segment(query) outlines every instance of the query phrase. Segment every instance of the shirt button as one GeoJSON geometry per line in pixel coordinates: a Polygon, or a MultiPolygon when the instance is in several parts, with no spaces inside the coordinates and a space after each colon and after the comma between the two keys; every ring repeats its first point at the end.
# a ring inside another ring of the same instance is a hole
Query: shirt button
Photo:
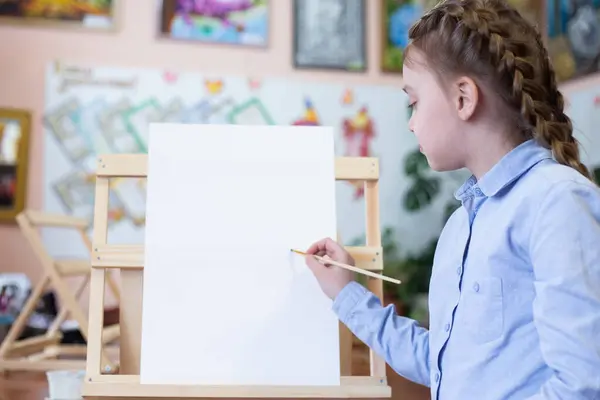
{"type": "Polygon", "coordinates": [[[436,383],[438,383],[440,379],[440,373],[438,372],[437,371],[434,378],[436,383]]]}
{"type": "Polygon", "coordinates": [[[446,324],[444,328],[447,333],[450,329],[450,324],[446,324]]]}
{"type": "Polygon", "coordinates": [[[461,273],[461,267],[458,267],[456,273],[457,271],[457,275],[460,275],[461,273]]]}
{"type": "Polygon", "coordinates": [[[473,286],[473,290],[476,292],[480,291],[479,290],[479,285],[476,281],[473,286]]]}

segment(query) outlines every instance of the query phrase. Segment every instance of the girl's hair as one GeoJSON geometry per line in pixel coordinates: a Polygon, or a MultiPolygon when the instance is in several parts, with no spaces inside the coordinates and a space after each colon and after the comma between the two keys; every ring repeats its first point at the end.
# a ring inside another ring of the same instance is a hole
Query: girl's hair
{"type": "Polygon", "coordinates": [[[439,3],[412,26],[409,32],[410,45],[406,50],[406,62],[410,62],[410,48],[415,46],[425,57],[429,65],[434,66],[439,78],[461,74],[469,76],[479,84],[487,85],[491,91],[499,95],[508,110],[515,114],[509,116],[510,120],[517,121],[517,129],[528,138],[534,138],[543,146],[551,150],[559,163],[572,167],[591,179],[590,173],[580,160],[578,144],[574,137],[571,120],[564,112],[564,99],[557,87],[555,75],[548,53],[536,28],[525,20],[517,11],[502,0],[446,0],[439,3]]]}

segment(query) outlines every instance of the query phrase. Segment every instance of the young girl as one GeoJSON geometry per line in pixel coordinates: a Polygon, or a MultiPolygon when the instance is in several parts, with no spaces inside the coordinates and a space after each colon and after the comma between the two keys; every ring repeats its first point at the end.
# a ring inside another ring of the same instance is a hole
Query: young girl
{"type": "MultiPolygon", "coordinates": [[[[455,194],[463,205],[452,215],[439,238],[430,285],[430,330],[420,327],[415,321],[396,315],[393,306],[383,307],[378,298],[357,283],[347,270],[322,265],[309,256],[307,262],[343,323],[402,376],[430,387],[432,399],[542,400],[600,399],[600,193],[580,159],[569,118],[564,114],[562,97],[539,33],[502,0],[447,0],[437,5],[412,27],[402,76],[413,113],[409,124],[433,170],[443,171],[467,168],[473,175],[455,194]]],[[[329,238],[313,244],[306,252],[353,264],[346,250],[329,238]]]]}

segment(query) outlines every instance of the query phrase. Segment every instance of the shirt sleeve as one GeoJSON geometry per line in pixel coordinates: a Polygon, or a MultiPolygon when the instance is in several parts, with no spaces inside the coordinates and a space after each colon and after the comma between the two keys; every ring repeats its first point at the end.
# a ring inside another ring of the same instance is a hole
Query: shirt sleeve
{"type": "Polygon", "coordinates": [[[536,296],[533,303],[534,322],[538,332],[542,355],[553,374],[531,400],[588,399],[600,399],[600,191],[589,184],[571,181],[556,185],[551,189],[539,206],[531,234],[530,255],[533,267],[536,296]]]}
{"type": "Polygon", "coordinates": [[[382,358],[400,375],[412,381],[430,387],[429,349],[429,332],[415,321],[397,314],[393,305],[383,307],[378,297],[356,282],[351,282],[342,290],[334,300],[333,307],[338,317],[350,330],[357,337],[382,358]]]}

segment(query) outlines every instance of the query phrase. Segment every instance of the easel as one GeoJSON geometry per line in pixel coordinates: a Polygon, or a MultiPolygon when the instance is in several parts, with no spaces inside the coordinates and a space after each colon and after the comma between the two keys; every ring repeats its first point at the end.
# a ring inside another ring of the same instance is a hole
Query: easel
{"type": "MultiPolygon", "coordinates": [[[[139,383],[140,361],[144,254],[142,245],[107,245],[109,186],[110,178],[147,178],[147,155],[141,154],[99,156],[97,170],[90,298],[89,329],[86,376],[83,388],[83,394],[86,399],[158,398],[184,399],[222,397],[234,398],[241,397],[271,398],[275,397],[380,398],[391,397],[391,390],[387,383],[385,361],[371,352],[370,361],[370,376],[350,376],[352,341],[347,329],[341,330],[341,366],[342,385],[333,387],[233,387],[154,385],[143,385],[139,383]],[[121,328],[120,368],[118,375],[103,375],[104,365],[101,355],[104,291],[107,269],[118,268],[121,272],[122,293],[120,322],[121,328]]],[[[383,268],[379,213],[379,196],[378,191],[379,169],[378,159],[372,158],[354,158],[342,157],[336,159],[336,180],[365,181],[366,223],[366,246],[348,248],[359,267],[380,272],[383,268]]],[[[382,299],[383,295],[383,285],[379,279],[369,279],[367,286],[382,299]]]]}
{"type": "MultiPolygon", "coordinates": [[[[76,321],[84,338],[87,339],[88,321],[78,301],[89,280],[91,271],[89,259],[55,260],[49,255],[42,242],[38,228],[48,227],[67,228],[77,230],[88,250],[91,251],[91,243],[85,231],[89,224],[86,220],[71,216],[59,215],[30,210],[25,210],[16,217],[20,229],[43,268],[42,277],[33,288],[31,293],[0,347],[0,371],[14,370],[21,371],[44,371],[60,369],[84,369],[85,365],[86,345],[60,345],[62,335],[60,331],[61,325],[69,315],[76,321]],[[20,335],[48,286],[53,289],[60,304],[60,310],[57,316],[44,334],[34,337],[18,340],[20,335]],[[66,277],[84,277],[74,294],[65,281],[66,277]],[[59,357],[80,357],[80,359],[59,359],[59,357]]],[[[105,328],[103,344],[113,341],[119,337],[119,325],[113,325],[105,328]]],[[[119,295],[116,283],[109,276],[109,286],[118,300],[119,295]]],[[[103,357],[107,359],[106,351],[102,350],[103,357]]],[[[115,371],[112,366],[110,371],[115,371]]]]}

